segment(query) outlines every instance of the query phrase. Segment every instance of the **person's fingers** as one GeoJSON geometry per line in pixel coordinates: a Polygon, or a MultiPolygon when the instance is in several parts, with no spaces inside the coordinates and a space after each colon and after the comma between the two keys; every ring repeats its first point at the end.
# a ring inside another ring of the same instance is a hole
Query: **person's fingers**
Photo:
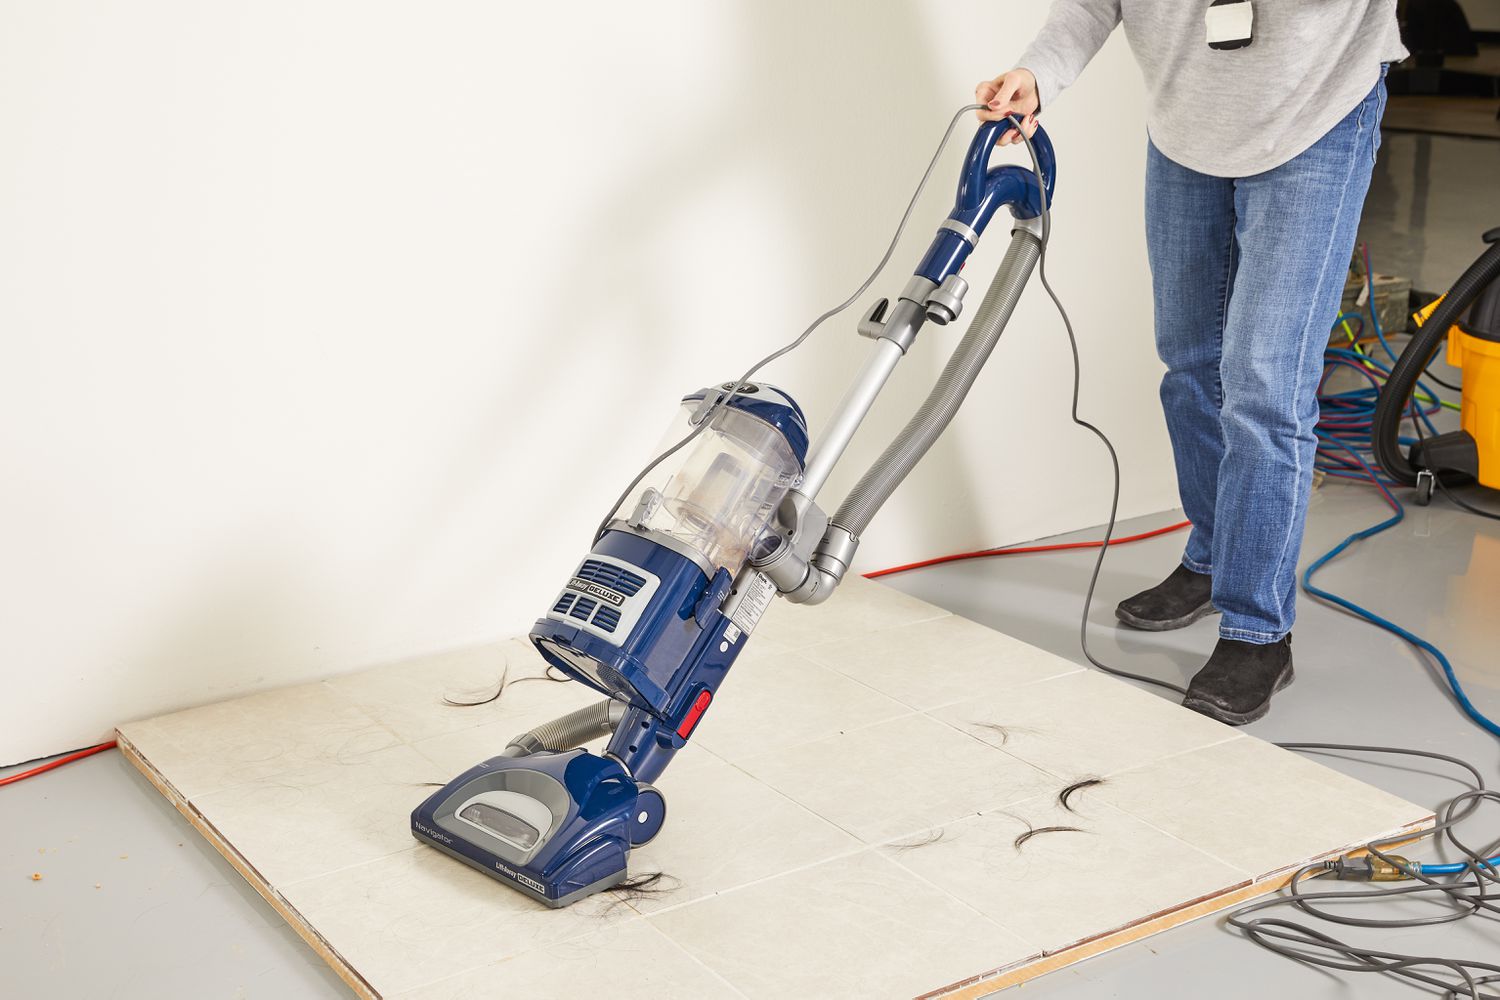
{"type": "Polygon", "coordinates": [[[1013,74],[1007,74],[995,80],[995,91],[987,103],[994,110],[1002,110],[1014,101],[1021,84],[1013,74]]]}
{"type": "MultiPolygon", "coordinates": [[[[1039,121],[1034,114],[1029,114],[1022,118],[1018,115],[1026,137],[1030,138],[1034,136],[1039,125],[1039,121]]],[[[1004,146],[1020,142],[1020,137],[1014,127],[1006,130],[996,145],[1004,146]]]]}
{"type": "MultiPolygon", "coordinates": [[[[1003,77],[994,80],[984,81],[977,85],[975,91],[976,103],[992,107],[1000,88],[999,84],[1003,77]]],[[[982,110],[975,114],[981,122],[989,120],[982,110]]]]}
{"type": "MultiPolygon", "coordinates": [[[[1021,71],[1011,71],[992,80],[982,82],[975,87],[976,101],[987,106],[976,111],[976,118],[982,122],[999,121],[1013,116],[1023,127],[1028,138],[1035,134],[1036,124],[1035,113],[1037,105],[1036,96],[1029,74],[1021,71]]],[[[1020,141],[1020,135],[1012,127],[1004,133],[997,144],[1004,146],[1020,141]]]]}

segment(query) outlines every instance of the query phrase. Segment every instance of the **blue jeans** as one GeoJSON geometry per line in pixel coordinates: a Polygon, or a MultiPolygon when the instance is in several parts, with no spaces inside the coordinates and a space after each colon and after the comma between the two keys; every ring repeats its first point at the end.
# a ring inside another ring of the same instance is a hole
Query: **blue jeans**
{"type": "Polygon", "coordinates": [[[1175,163],[1151,145],[1148,152],[1146,195],[1147,242],[1153,282],[1157,350],[1168,370],[1159,389],[1174,453],[1181,502],[1193,526],[1182,561],[1190,570],[1213,575],[1212,600],[1222,614],[1221,637],[1263,644],[1280,640],[1294,625],[1297,566],[1316,452],[1317,394],[1330,327],[1335,320],[1379,141],[1385,94],[1384,77],[1344,119],[1303,153],[1270,171],[1239,179],[1208,176],[1175,163]]]}

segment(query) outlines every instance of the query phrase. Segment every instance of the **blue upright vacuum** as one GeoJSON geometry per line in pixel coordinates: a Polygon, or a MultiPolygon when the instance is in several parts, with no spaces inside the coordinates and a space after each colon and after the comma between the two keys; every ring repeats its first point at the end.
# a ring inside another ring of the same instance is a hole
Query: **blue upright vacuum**
{"type": "Polygon", "coordinates": [[[814,447],[802,409],[786,393],[770,385],[742,382],[709,387],[686,396],[665,443],[676,446],[639,477],[529,636],[546,661],[607,699],[519,734],[500,754],[458,775],[411,814],[413,836],[552,907],[564,906],[626,879],[630,850],[653,839],[666,819],[665,799],[654,783],[692,735],[769,604],[778,594],[794,603],[817,604],[827,599],[845,575],[868,523],[951,421],[995,346],[1036,264],[1055,177],[1051,142],[1039,128],[1031,142],[1038,173],[1014,165],[989,166],[992,152],[1008,121],[982,124],[967,152],[954,207],[894,305],[882,298],[864,315],[857,330],[873,342],[870,355],[814,447]],[[1012,214],[1011,243],[973,320],[923,405],[830,518],[815,499],[879,392],[927,320],[944,326],[958,317],[968,285],[958,273],[1002,205],[1012,214]],[[603,735],[610,738],[601,755],[579,747],[603,735]]]}

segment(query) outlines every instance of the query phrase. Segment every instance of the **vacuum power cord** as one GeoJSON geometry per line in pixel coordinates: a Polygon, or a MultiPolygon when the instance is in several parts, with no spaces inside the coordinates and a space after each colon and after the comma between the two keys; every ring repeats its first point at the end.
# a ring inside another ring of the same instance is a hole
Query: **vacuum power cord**
{"type": "Polygon", "coordinates": [[[1078,416],[1081,391],[1081,361],[1077,340],[1069,315],[1049,281],[1046,270],[1047,250],[1051,234],[1050,215],[1040,165],[1032,141],[1014,115],[1007,117],[1023,141],[1031,158],[1040,196],[1042,228],[1041,247],[1038,265],[1038,276],[1062,321],[1068,337],[1073,367],[1073,379],[1070,417],[1073,423],[1089,431],[1105,446],[1110,458],[1113,480],[1109,515],[1102,543],[1099,548],[1086,590],[1079,632],[1080,645],[1085,658],[1096,668],[1108,674],[1156,686],[1182,696],[1186,695],[1186,688],[1168,681],[1108,666],[1094,656],[1088,646],[1088,626],[1092,602],[1104,560],[1116,527],[1121,487],[1121,471],[1117,452],[1108,436],[1096,426],[1078,416]]]}

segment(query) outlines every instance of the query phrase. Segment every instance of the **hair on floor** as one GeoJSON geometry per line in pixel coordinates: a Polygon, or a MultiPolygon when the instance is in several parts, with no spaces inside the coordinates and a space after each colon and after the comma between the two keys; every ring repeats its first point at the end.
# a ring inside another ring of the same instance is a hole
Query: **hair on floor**
{"type": "Polygon", "coordinates": [[[630,876],[613,887],[609,892],[615,897],[598,915],[604,916],[614,912],[619,906],[627,906],[632,901],[643,898],[672,892],[680,888],[680,880],[661,871],[645,872],[630,876]]]}
{"type": "Polygon", "coordinates": [[[1069,785],[1060,791],[1058,797],[1058,803],[1069,812],[1077,812],[1070,804],[1070,799],[1073,795],[1086,789],[1104,784],[1106,779],[1095,777],[1088,777],[1069,785]]]}
{"type": "Polygon", "coordinates": [[[557,669],[554,665],[548,664],[545,671],[542,675],[509,679],[509,659],[507,658],[492,693],[470,699],[465,696],[453,697],[444,693],[442,699],[445,704],[455,707],[476,707],[492,703],[500,699],[506,689],[516,684],[538,681],[547,681],[555,683],[570,682],[570,678],[560,672],[554,673],[557,669]]]}
{"type": "Polygon", "coordinates": [[[888,846],[892,849],[899,852],[914,850],[931,845],[940,841],[944,838],[945,832],[942,828],[936,828],[922,835],[904,841],[894,842],[888,846]]]}
{"type": "Polygon", "coordinates": [[[1043,827],[1031,828],[1016,837],[1013,846],[1018,850],[1027,842],[1034,837],[1042,834],[1051,833],[1074,832],[1085,832],[1081,828],[1070,826],[1045,826],[1043,827]]]}

